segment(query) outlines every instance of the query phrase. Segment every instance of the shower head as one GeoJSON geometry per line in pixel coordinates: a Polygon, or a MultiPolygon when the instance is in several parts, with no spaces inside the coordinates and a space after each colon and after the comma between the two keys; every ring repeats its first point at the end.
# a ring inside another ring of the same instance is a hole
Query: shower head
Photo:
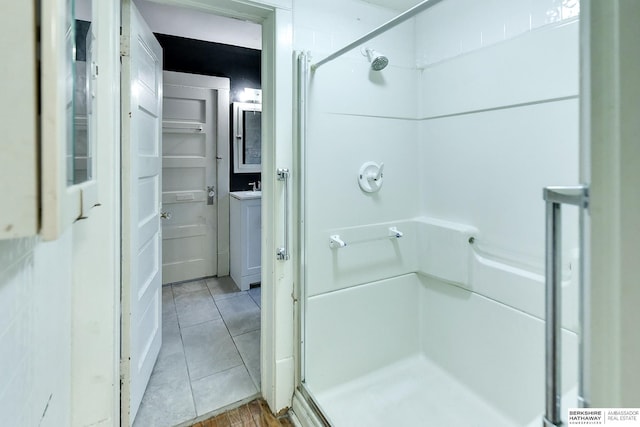
{"type": "Polygon", "coordinates": [[[367,56],[368,59],[371,63],[371,69],[375,71],[379,71],[383,69],[387,66],[389,61],[387,57],[379,52],[369,48],[367,48],[363,51],[363,55],[367,56]]]}

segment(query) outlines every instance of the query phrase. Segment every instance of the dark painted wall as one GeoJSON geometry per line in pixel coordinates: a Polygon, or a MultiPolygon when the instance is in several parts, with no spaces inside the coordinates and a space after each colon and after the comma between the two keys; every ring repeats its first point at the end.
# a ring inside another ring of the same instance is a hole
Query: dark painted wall
{"type": "MultiPolygon", "coordinates": [[[[164,70],[221,77],[226,77],[230,79],[230,102],[239,101],[238,95],[246,87],[261,89],[261,51],[253,49],[203,41],[162,34],[155,34],[163,49],[164,70]]],[[[261,180],[260,174],[233,174],[233,151],[232,140],[227,142],[230,144],[230,191],[246,190],[251,187],[247,183],[261,180]]],[[[232,114],[233,110],[230,105],[230,137],[232,137],[232,114]]]]}
{"type": "Polygon", "coordinates": [[[75,20],[75,32],[76,54],[76,61],[86,61],[86,37],[88,33],[89,27],[91,23],[87,21],[79,20],[75,20]]]}

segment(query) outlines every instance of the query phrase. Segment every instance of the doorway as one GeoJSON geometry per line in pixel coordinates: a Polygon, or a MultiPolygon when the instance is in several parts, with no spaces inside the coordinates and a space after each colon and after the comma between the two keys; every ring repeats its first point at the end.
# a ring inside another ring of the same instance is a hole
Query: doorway
{"type": "MultiPolygon", "coordinates": [[[[290,332],[293,327],[293,303],[292,299],[294,270],[292,259],[280,259],[274,256],[283,243],[290,246],[291,224],[283,220],[291,209],[291,202],[284,199],[285,189],[291,186],[277,181],[277,168],[289,169],[293,166],[292,103],[292,79],[293,59],[289,53],[292,49],[292,5],[290,0],[283,0],[276,3],[258,1],[247,4],[230,3],[223,0],[215,0],[195,5],[184,0],[172,0],[161,3],[182,6],[207,13],[232,17],[241,21],[261,22],[263,39],[262,80],[264,92],[263,96],[262,131],[263,138],[269,144],[262,144],[262,231],[261,354],[260,358],[262,395],[274,413],[291,406],[295,376],[294,349],[290,332]]],[[[135,316],[129,309],[138,289],[132,281],[135,275],[126,257],[126,236],[123,231],[122,241],[121,340],[120,365],[117,369],[121,377],[120,401],[121,405],[121,424],[132,425],[132,399],[130,387],[133,381],[131,370],[131,347],[135,316]]],[[[129,222],[134,214],[137,199],[121,199],[122,224],[129,222]]],[[[121,108],[123,147],[126,142],[125,123],[129,121],[128,109],[121,108]]],[[[120,55],[124,64],[129,52],[127,39],[122,39],[120,55]]],[[[123,98],[135,88],[123,78],[121,93],[123,98]]],[[[128,185],[129,176],[123,160],[122,186],[128,185]]],[[[125,6],[130,2],[123,0],[121,9],[123,29],[125,22],[125,6]]],[[[185,29],[189,24],[173,20],[185,29]]],[[[158,208],[157,217],[158,222],[160,213],[158,208]]]]}
{"type": "MultiPolygon", "coordinates": [[[[194,13],[171,7],[140,1],[135,4],[163,49],[163,106],[162,119],[163,149],[161,213],[163,250],[162,325],[162,346],[137,413],[132,406],[131,413],[136,413],[133,425],[175,425],[204,416],[232,404],[257,397],[260,387],[259,357],[260,353],[260,287],[243,293],[229,276],[229,189],[234,177],[230,172],[229,105],[234,99],[229,90],[239,77],[235,74],[217,70],[207,65],[219,63],[230,64],[229,58],[221,58],[219,44],[208,39],[198,40],[199,34],[194,29],[202,23],[194,13]],[[182,21],[182,28],[174,28],[166,22],[182,21]],[[190,20],[187,30],[181,18],[190,20]]],[[[259,90],[260,50],[224,45],[223,50],[252,51],[257,82],[253,87],[259,90]]],[[[260,25],[252,24],[257,34],[261,32],[260,25]]]]}

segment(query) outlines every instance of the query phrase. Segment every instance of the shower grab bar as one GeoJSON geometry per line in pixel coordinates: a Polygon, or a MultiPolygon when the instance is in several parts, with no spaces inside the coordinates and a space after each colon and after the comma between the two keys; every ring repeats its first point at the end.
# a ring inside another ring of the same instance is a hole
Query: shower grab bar
{"type": "Polygon", "coordinates": [[[340,56],[358,46],[370,40],[411,18],[419,13],[424,11],[445,0],[425,0],[392,19],[376,28],[358,39],[314,64],[310,65],[313,71],[322,65],[340,56]]]}
{"type": "MultiPolygon", "coordinates": [[[[356,244],[389,239],[398,239],[404,236],[404,233],[400,231],[395,227],[388,227],[388,234],[385,236],[376,237],[367,239],[357,240],[352,241],[348,244],[356,244]]],[[[333,249],[337,249],[346,247],[347,243],[342,239],[340,235],[336,234],[337,235],[331,235],[329,239],[329,247],[333,249]]]]}
{"type": "MultiPolygon", "coordinates": [[[[588,189],[584,186],[570,186],[566,187],[544,187],[543,192],[543,197],[546,203],[545,293],[545,378],[546,382],[545,413],[543,420],[543,427],[561,426],[562,422],[561,417],[561,401],[562,397],[561,376],[561,245],[561,204],[574,205],[585,209],[588,205],[588,189]]],[[[580,347],[579,353],[581,368],[584,349],[580,347]]],[[[582,336],[583,331],[582,324],[584,319],[580,319],[582,336]]],[[[580,384],[583,378],[580,374],[580,384]]]]}
{"type": "Polygon", "coordinates": [[[283,181],[284,185],[284,214],[283,246],[278,248],[276,254],[277,260],[281,260],[284,261],[290,259],[289,246],[289,216],[288,212],[289,206],[289,181],[290,173],[289,169],[283,168],[277,168],[277,181],[283,181]]]}

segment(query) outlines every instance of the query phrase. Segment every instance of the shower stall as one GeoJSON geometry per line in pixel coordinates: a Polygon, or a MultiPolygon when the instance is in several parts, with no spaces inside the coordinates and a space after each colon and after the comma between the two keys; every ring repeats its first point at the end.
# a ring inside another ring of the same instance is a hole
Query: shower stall
{"type": "MultiPolygon", "coordinates": [[[[339,426],[540,426],[548,397],[545,369],[545,205],[542,188],[556,184],[580,185],[579,110],[579,3],[546,1],[547,11],[513,10],[508,26],[485,1],[463,8],[457,0],[425,1],[336,52],[298,52],[299,145],[300,255],[300,356],[298,396],[313,410],[316,422],[339,426]]],[[[560,270],[562,312],[556,374],[561,376],[558,402],[565,408],[579,406],[579,208],[566,208],[562,214],[563,228],[560,270]]]]}

